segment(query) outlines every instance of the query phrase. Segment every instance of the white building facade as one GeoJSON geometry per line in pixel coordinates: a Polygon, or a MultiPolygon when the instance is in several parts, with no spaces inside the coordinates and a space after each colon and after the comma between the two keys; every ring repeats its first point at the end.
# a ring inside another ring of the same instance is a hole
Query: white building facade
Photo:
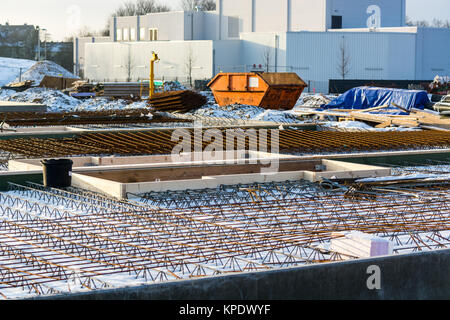
{"type": "Polygon", "coordinates": [[[256,69],[280,72],[293,71],[310,84],[309,90],[327,93],[329,79],[357,79],[388,80],[431,80],[437,75],[450,75],[450,29],[405,27],[406,11],[405,0],[280,0],[275,2],[268,0],[217,0],[217,10],[213,12],[174,12],[150,14],[145,16],[113,18],[111,22],[111,35],[108,41],[96,42],[88,41],[82,48],[78,47],[78,57],[82,57],[85,76],[94,81],[118,81],[148,79],[151,51],[157,52],[161,60],[156,69],[156,76],[161,79],[186,81],[188,73],[195,79],[210,79],[218,72],[241,72],[256,69]],[[342,50],[347,58],[347,73],[342,75],[342,50]]]}

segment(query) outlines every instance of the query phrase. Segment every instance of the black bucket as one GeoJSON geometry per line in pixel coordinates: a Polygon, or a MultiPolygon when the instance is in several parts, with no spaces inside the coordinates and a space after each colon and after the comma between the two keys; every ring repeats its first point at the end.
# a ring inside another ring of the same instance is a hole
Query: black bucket
{"type": "Polygon", "coordinates": [[[58,188],[63,188],[71,186],[71,176],[72,172],[73,161],[68,159],[53,159],[49,160],[44,160],[40,162],[43,166],[43,178],[45,187],[58,188]]]}

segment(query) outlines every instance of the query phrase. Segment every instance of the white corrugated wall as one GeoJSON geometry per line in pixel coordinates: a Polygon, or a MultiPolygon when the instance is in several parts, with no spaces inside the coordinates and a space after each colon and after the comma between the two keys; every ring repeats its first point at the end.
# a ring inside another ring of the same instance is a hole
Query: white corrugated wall
{"type": "Polygon", "coordinates": [[[159,41],[155,42],[115,43],[86,44],[86,61],[85,65],[87,78],[93,81],[127,81],[129,69],[132,81],[140,80],[149,78],[149,67],[152,50],[156,52],[161,60],[156,66],[155,71],[155,78],[160,79],[172,80],[176,79],[182,82],[186,82],[188,77],[187,65],[190,50],[192,53],[193,60],[192,69],[192,73],[193,79],[208,79],[212,77],[213,71],[213,41],[172,41],[168,42],[159,41]]]}
{"type": "Polygon", "coordinates": [[[384,33],[376,32],[372,33],[364,32],[353,33],[343,32],[300,32],[287,34],[287,65],[291,66],[305,81],[311,81],[310,91],[314,89],[318,92],[328,92],[329,79],[343,79],[338,69],[341,60],[340,47],[344,45],[349,62],[348,73],[345,79],[391,79],[395,80],[408,79],[415,79],[415,43],[416,35],[412,33],[384,33]]]}

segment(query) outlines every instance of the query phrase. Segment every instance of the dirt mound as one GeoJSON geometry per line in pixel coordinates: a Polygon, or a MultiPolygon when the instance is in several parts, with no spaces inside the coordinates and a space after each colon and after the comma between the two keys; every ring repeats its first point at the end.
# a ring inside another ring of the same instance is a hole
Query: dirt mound
{"type": "MultiPolygon", "coordinates": [[[[36,63],[24,73],[22,74],[21,81],[30,80],[34,80],[35,85],[39,84],[46,75],[48,76],[70,78],[78,78],[70,72],[65,69],[59,65],[53,62],[49,61],[42,61],[36,63]]],[[[15,81],[16,82],[20,81],[18,77],[15,81]]]]}

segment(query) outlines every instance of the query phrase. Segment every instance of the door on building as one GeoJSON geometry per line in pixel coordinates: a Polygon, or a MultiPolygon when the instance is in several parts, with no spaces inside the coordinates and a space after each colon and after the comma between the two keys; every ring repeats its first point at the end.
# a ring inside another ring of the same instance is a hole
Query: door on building
{"type": "Polygon", "coordinates": [[[342,16],[332,16],[332,24],[331,29],[342,29],[342,16]]]}

